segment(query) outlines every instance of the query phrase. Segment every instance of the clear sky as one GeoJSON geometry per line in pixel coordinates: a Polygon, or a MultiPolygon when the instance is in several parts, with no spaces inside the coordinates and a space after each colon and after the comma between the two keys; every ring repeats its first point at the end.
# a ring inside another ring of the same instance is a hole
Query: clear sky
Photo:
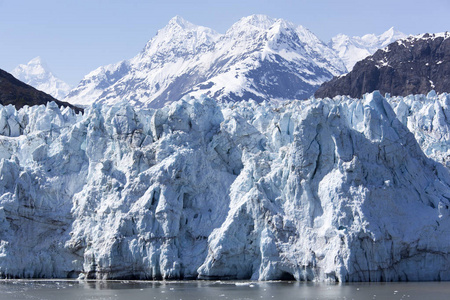
{"type": "Polygon", "coordinates": [[[222,1],[190,0],[164,1],[139,0],[0,0],[0,68],[10,72],[18,64],[27,62],[37,56],[41,56],[56,76],[74,86],[82,77],[97,67],[133,57],[143,48],[147,41],[173,17],[178,15],[195,24],[209,27],[222,33],[242,17],[254,14],[264,14],[274,18],[282,18],[309,29],[325,42],[338,33],[342,33],[352,36],[370,33],[380,34],[392,26],[407,34],[415,34],[427,32],[441,32],[450,30],[450,0],[380,0],[376,1],[360,0],[307,0],[230,0],[222,1]]]}

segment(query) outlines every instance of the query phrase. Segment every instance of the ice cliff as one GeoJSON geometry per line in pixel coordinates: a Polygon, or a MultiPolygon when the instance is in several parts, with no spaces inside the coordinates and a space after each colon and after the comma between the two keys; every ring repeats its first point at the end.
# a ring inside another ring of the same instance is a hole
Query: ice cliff
{"type": "Polygon", "coordinates": [[[448,151],[448,123],[450,94],[385,98],[375,92],[360,100],[343,97],[288,102],[281,105],[247,102],[220,105],[208,98],[182,100],[157,110],[136,110],[122,103],[111,107],[95,105],[78,115],[54,105],[27,107],[17,111],[11,106],[0,107],[0,274],[4,277],[152,278],[232,278],[352,281],[431,280],[450,280],[450,210],[450,176],[446,166],[448,151]]]}

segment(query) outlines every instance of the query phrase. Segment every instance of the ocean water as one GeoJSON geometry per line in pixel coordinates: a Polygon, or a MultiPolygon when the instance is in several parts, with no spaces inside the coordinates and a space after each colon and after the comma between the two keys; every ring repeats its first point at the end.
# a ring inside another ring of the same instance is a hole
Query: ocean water
{"type": "Polygon", "coordinates": [[[54,280],[0,280],[0,299],[63,299],[67,300],[80,299],[90,299],[94,300],[107,299],[124,299],[128,300],[139,299],[149,300],[154,299],[172,300],[215,299],[306,299],[310,300],[325,299],[368,299],[372,300],[395,299],[446,300],[450,299],[450,282],[372,283],[333,284],[317,283],[283,282],[220,281],[98,281],[54,280]]]}

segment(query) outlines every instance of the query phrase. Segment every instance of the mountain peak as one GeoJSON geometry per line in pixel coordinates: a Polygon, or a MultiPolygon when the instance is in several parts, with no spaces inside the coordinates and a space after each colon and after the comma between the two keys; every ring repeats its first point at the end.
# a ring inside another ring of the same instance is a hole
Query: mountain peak
{"type": "Polygon", "coordinates": [[[257,14],[256,14],[248,16],[242,18],[231,27],[230,30],[236,29],[244,27],[249,27],[249,26],[258,28],[264,30],[268,30],[277,20],[278,19],[273,19],[265,15],[257,14]]]}
{"type": "Polygon", "coordinates": [[[405,34],[397,30],[393,27],[390,28],[379,36],[379,40],[383,41],[387,41],[387,43],[391,43],[399,39],[405,38],[406,36],[405,34]]]}
{"type": "Polygon", "coordinates": [[[63,81],[55,77],[52,73],[50,69],[41,57],[37,56],[31,60],[26,64],[21,64],[12,70],[11,74],[18,79],[30,85],[51,95],[57,99],[61,99],[65,97],[70,90],[70,86],[63,81]]]}
{"type": "Polygon", "coordinates": [[[283,19],[275,19],[271,26],[272,27],[277,27],[286,29],[287,28],[295,29],[298,28],[304,28],[300,25],[296,26],[296,25],[290,22],[283,19]]]}
{"type": "Polygon", "coordinates": [[[213,31],[213,30],[202,26],[196,25],[192,23],[177,15],[171,19],[169,21],[166,26],[159,30],[158,31],[156,37],[161,37],[165,40],[169,38],[176,37],[181,35],[182,36],[186,34],[186,32],[193,31],[213,31]]]}
{"type": "Polygon", "coordinates": [[[395,33],[396,32],[398,31],[392,26],[393,27],[391,27],[382,34],[383,36],[383,34],[387,34],[391,35],[395,33]]]}
{"type": "Polygon", "coordinates": [[[156,35],[150,40],[148,42],[141,53],[140,57],[136,58],[145,64],[153,60],[157,60],[160,62],[163,60],[167,61],[187,55],[192,55],[201,47],[212,44],[220,35],[213,30],[209,28],[191,23],[179,16],[174,16],[164,28],[158,31],[156,35]]]}
{"type": "Polygon", "coordinates": [[[159,30],[155,38],[159,36],[164,38],[162,39],[168,39],[179,36],[179,35],[184,36],[188,32],[192,32],[196,31],[200,34],[204,33],[210,35],[219,35],[215,31],[209,28],[202,26],[194,24],[177,15],[171,19],[165,27],[159,30]]]}
{"type": "Polygon", "coordinates": [[[192,28],[197,26],[187,21],[183,18],[177,15],[171,19],[168,24],[168,26],[172,27],[174,26],[178,27],[182,29],[192,28]]]}
{"type": "Polygon", "coordinates": [[[31,76],[29,75],[44,77],[48,77],[47,73],[51,73],[50,72],[46,64],[39,55],[31,60],[26,64],[21,64],[15,68],[12,72],[12,74],[16,77],[26,82],[28,80],[23,80],[25,78],[20,78],[18,77],[23,77],[26,72],[26,76],[31,76]]]}
{"type": "Polygon", "coordinates": [[[38,56],[34,58],[28,62],[28,65],[36,64],[40,64],[41,65],[45,64],[43,60],[40,56],[38,56]]]}
{"type": "Polygon", "coordinates": [[[377,50],[385,47],[395,41],[406,37],[406,35],[392,27],[379,35],[371,34],[367,34],[363,36],[356,36],[350,37],[343,34],[339,34],[331,39],[329,46],[333,48],[344,62],[348,70],[351,71],[356,62],[359,61],[372,54],[377,50]]]}

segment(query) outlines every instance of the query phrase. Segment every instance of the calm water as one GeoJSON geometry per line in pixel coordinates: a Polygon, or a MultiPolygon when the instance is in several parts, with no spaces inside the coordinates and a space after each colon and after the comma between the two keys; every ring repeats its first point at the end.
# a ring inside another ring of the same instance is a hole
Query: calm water
{"type": "Polygon", "coordinates": [[[339,285],[290,282],[280,282],[218,281],[214,282],[194,281],[162,282],[120,281],[93,281],[89,282],[67,281],[19,280],[0,280],[0,299],[63,299],[67,300],[78,299],[124,299],[128,300],[139,299],[165,299],[169,300],[216,299],[309,299],[313,300],[320,299],[368,299],[372,300],[395,299],[446,300],[450,299],[450,282],[398,283],[363,283],[339,285]]]}

